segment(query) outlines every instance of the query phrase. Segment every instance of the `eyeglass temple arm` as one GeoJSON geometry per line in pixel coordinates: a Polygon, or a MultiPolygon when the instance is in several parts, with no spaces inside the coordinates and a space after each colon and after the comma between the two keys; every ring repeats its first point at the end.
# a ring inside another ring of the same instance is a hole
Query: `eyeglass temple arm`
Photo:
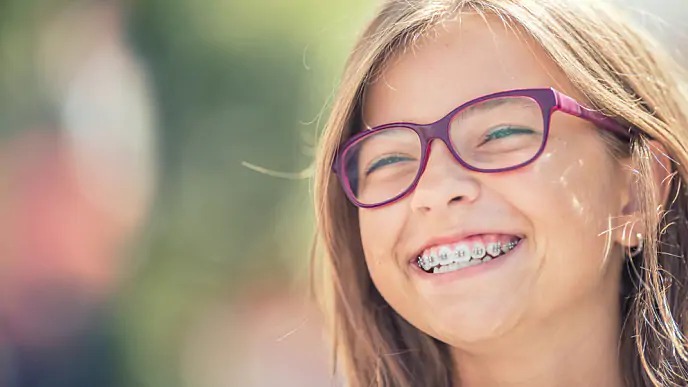
{"type": "Polygon", "coordinates": [[[591,122],[602,128],[609,130],[629,140],[633,134],[637,134],[638,131],[635,127],[631,126],[627,128],[615,120],[600,113],[592,110],[580,105],[577,101],[570,97],[555,90],[553,90],[557,101],[557,109],[569,114],[582,118],[591,122]]]}

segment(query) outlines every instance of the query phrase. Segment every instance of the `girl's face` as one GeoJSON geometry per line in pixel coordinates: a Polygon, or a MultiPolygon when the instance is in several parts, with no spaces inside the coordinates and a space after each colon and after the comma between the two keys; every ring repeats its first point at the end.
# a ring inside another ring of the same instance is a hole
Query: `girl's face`
{"type": "MultiPolygon", "coordinates": [[[[629,171],[610,155],[596,128],[585,120],[561,113],[553,113],[547,148],[537,160],[525,167],[509,172],[485,174],[469,171],[460,165],[441,141],[433,141],[427,167],[414,191],[399,201],[379,208],[359,210],[361,238],[370,275],[379,292],[398,313],[416,327],[441,341],[460,346],[500,337],[514,331],[526,332],[541,323],[566,316],[584,305],[604,304],[612,308],[617,306],[622,256],[618,242],[624,209],[628,202],[629,171]],[[488,262],[442,274],[425,273],[416,265],[416,257],[458,243],[520,240],[517,247],[508,253],[488,262]]],[[[459,105],[482,95],[512,89],[554,87],[584,103],[584,99],[536,43],[508,29],[499,21],[488,21],[472,16],[437,28],[423,41],[392,59],[379,78],[368,90],[363,113],[365,125],[371,127],[391,122],[430,123],[440,118],[459,105]]]]}

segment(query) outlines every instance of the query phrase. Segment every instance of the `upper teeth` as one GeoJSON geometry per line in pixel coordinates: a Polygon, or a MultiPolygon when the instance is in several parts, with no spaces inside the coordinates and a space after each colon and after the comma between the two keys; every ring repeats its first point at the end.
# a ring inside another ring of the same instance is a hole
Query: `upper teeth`
{"type": "Polygon", "coordinates": [[[501,243],[497,242],[498,243],[489,243],[487,246],[487,252],[494,257],[495,257],[500,254],[501,250],[501,243]]]}
{"type": "Polygon", "coordinates": [[[482,244],[476,243],[473,247],[472,251],[471,256],[474,259],[480,259],[484,257],[486,253],[486,249],[484,245],[482,244]]]}
{"type": "Polygon", "coordinates": [[[472,260],[480,260],[484,257],[494,258],[511,250],[518,244],[518,241],[511,241],[506,243],[496,242],[488,243],[486,247],[482,242],[475,241],[471,246],[465,243],[461,243],[454,245],[443,245],[436,249],[417,258],[417,262],[418,266],[427,271],[436,266],[446,266],[455,263],[467,263],[472,260]]]}
{"type": "Polygon", "coordinates": [[[453,254],[454,252],[448,246],[444,246],[439,249],[439,253],[438,257],[439,259],[439,263],[443,265],[446,265],[453,262],[453,254]]]}

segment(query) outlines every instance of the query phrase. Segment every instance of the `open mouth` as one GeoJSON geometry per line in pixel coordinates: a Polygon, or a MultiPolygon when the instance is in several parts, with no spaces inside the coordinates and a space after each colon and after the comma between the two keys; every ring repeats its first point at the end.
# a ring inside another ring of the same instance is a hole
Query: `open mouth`
{"type": "Polygon", "coordinates": [[[477,265],[501,258],[507,255],[518,246],[524,238],[513,236],[503,237],[498,240],[490,240],[488,241],[477,238],[471,241],[464,241],[454,244],[450,244],[438,246],[426,250],[415,260],[418,266],[427,273],[435,274],[446,273],[477,265]]]}

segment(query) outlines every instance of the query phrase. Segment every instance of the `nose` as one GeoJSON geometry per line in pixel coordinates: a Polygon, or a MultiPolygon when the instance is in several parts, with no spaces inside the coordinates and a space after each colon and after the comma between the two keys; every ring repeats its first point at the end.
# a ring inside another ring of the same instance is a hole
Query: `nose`
{"type": "Polygon", "coordinates": [[[471,172],[460,164],[442,141],[433,141],[430,146],[427,163],[425,169],[414,190],[411,197],[411,206],[414,211],[425,213],[440,211],[459,204],[475,201],[480,192],[480,185],[471,172]]]}

